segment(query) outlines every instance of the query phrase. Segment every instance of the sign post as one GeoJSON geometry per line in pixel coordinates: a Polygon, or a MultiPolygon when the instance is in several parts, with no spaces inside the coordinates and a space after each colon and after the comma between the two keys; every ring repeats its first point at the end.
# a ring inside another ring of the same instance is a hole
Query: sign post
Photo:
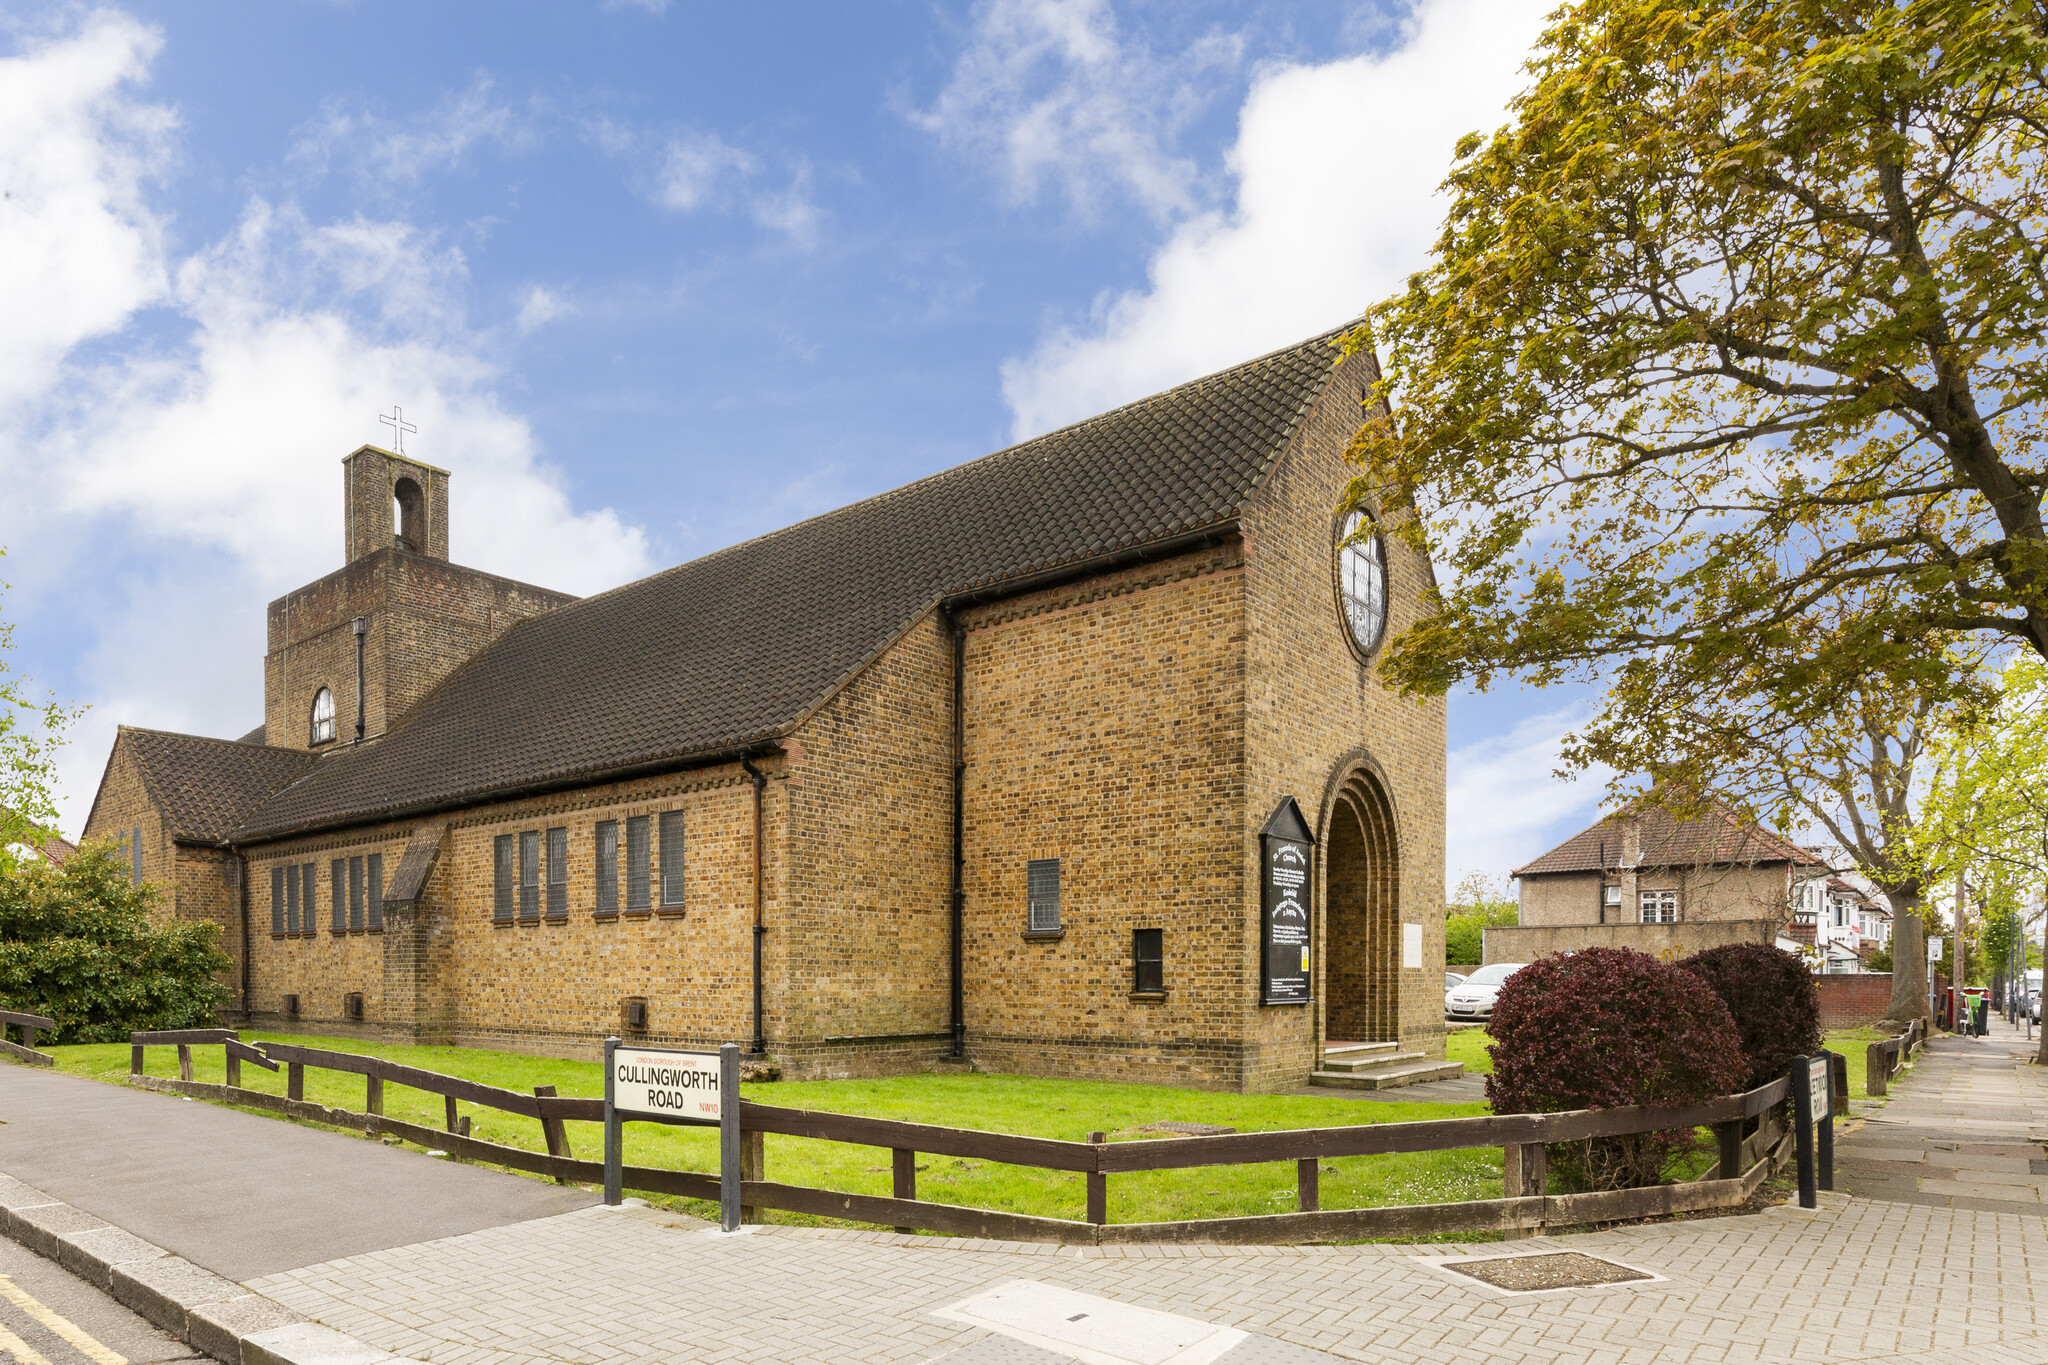
{"type": "Polygon", "coordinates": [[[1833,1189],[1832,1055],[1824,1051],[1813,1057],[1796,1056],[1790,1064],[1788,1080],[1793,1102],[1798,1170],[1798,1195],[1800,1208],[1817,1208],[1817,1189],[1833,1189]],[[1816,1154],[1816,1125],[1819,1130],[1816,1154]]]}
{"type": "Polygon", "coordinates": [[[730,1233],[740,1226],[741,1171],[740,1150],[739,1045],[727,1042],[715,1053],[625,1047],[615,1036],[605,1041],[605,1204],[615,1206],[622,1202],[623,1175],[622,1126],[628,1120],[719,1127],[720,1134],[721,1227],[730,1233]]]}
{"type": "Polygon", "coordinates": [[[1311,950],[1314,840],[1292,796],[1282,798],[1261,832],[1261,1005],[1306,1004],[1312,1000],[1311,950]]]}

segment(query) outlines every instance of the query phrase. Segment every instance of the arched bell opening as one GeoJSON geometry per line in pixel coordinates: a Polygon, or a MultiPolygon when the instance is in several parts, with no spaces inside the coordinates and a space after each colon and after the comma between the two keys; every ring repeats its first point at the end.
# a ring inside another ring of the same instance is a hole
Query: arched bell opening
{"type": "Polygon", "coordinates": [[[393,488],[395,538],[400,548],[419,553],[424,547],[426,533],[424,499],[420,485],[409,476],[402,476],[395,481],[393,488]]]}

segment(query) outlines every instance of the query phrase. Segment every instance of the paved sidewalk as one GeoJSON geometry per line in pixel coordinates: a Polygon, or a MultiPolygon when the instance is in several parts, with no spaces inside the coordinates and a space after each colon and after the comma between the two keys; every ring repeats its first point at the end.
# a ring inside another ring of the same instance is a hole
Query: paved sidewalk
{"type": "MultiPolygon", "coordinates": [[[[2027,1065],[2034,1052],[2019,1030],[1993,1018],[1986,1038],[1937,1035],[1911,1071],[1894,1083],[1890,1097],[1837,1145],[1837,1189],[1867,1197],[1949,1208],[2048,1217],[2048,1069],[2027,1065]]],[[[2033,1236],[2048,1236],[2048,1229],[2035,1223],[2033,1236]]]]}
{"type": "Polygon", "coordinates": [[[190,1100],[18,1065],[0,1064],[0,1171],[232,1280],[559,1213],[597,1202],[586,1192],[388,1148],[380,1143],[190,1100]]]}

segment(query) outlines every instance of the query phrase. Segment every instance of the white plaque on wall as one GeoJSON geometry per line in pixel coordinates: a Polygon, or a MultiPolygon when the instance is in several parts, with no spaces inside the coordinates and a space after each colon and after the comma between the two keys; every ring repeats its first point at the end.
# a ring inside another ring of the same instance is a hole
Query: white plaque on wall
{"type": "Polygon", "coordinates": [[[1423,942],[1422,925],[1405,922],[1402,927],[1403,933],[1403,969],[1419,969],[1423,967],[1423,942]]]}

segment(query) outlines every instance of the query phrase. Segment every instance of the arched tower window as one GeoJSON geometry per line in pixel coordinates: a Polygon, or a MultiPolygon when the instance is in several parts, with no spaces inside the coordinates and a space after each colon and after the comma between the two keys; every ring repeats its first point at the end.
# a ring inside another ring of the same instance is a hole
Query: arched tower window
{"type": "Polygon", "coordinates": [[[311,743],[316,745],[332,741],[336,738],[336,716],[334,699],[330,690],[322,686],[315,695],[311,716],[311,743]]]}
{"type": "Polygon", "coordinates": [[[419,553],[424,547],[426,531],[424,501],[422,491],[418,483],[410,477],[403,476],[396,480],[393,489],[395,534],[401,548],[419,553]]]}

